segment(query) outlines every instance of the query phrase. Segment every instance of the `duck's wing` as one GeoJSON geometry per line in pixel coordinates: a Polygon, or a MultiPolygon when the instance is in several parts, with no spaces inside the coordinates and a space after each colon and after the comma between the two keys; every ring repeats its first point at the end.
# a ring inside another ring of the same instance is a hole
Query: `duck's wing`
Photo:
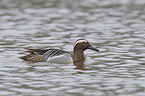
{"type": "Polygon", "coordinates": [[[52,49],[32,49],[28,48],[30,49],[27,48],[27,52],[33,53],[37,54],[42,55],[46,52],[50,50],[54,50],[52,49]]]}
{"type": "Polygon", "coordinates": [[[70,54],[69,52],[58,49],[27,49],[28,51],[29,52],[41,55],[45,57],[46,58],[57,56],[62,55],[67,53],[70,54]]]}
{"type": "Polygon", "coordinates": [[[38,61],[37,62],[41,61],[45,61],[49,59],[47,58],[49,58],[61,55],[65,54],[69,54],[69,52],[58,49],[26,49],[29,51],[26,51],[32,53],[25,56],[19,57],[20,58],[26,61],[36,61],[34,62],[38,61]],[[35,59],[37,60],[32,60],[35,59]],[[40,59],[42,60],[39,60],[40,59]]]}
{"type": "Polygon", "coordinates": [[[47,60],[49,58],[61,55],[66,54],[71,54],[69,52],[57,49],[50,49],[46,51],[43,55],[46,59],[47,60]]]}

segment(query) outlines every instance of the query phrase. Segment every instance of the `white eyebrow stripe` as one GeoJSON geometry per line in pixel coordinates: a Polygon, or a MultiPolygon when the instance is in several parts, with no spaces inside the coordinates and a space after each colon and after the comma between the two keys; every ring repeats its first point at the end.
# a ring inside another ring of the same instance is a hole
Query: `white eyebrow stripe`
{"type": "Polygon", "coordinates": [[[79,43],[83,43],[83,42],[87,43],[87,41],[85,40],[81,40],[77,41],[74,45],[75,45],[79,43]]]}

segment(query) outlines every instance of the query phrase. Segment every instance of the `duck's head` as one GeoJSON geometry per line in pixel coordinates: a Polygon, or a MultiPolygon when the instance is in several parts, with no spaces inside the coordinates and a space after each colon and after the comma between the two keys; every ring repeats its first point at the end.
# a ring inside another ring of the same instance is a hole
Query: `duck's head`
{"type": "Polygon", "coordinates": [[[98,49],[93,47],[87,40],[83,39],[79,39],[75,42],[74,47],[74,51],[80,50],[85,51],[86,49],[90,49],[98,52],[99,50],[98,49]]]}

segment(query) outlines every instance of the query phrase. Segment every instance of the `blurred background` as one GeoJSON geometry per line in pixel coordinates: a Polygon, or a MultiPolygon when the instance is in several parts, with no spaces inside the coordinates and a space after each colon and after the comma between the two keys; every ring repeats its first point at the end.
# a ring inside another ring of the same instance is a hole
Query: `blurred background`
{"type": "Polygon", "coordinates": [[[144,96],[145,90],[145,67],[144,63],[145,59],[145,42],[145,1],[143,0],[0,0],[0,78],[0,95],[3,96],[144,96]],[[73,51],[73,45],[76,40],[82,38],[86,39],[93,45],[101,51],[98,53],[89,50],[85,51],[86,57],[90,57],[89,61],[85,62],[85,70],[76,70],[72,64],[61,64],[37,63],[30,63],[24,62],[17,57],[26,55],[25,48],[55,48],[60,49],[71,52],[73,51]]]}

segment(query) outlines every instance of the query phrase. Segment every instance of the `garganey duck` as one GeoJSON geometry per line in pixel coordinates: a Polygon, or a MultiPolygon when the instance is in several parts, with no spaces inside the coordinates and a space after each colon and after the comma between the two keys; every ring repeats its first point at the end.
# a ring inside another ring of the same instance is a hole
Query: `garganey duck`
{"type": "Polygon", "coordinates": [[[40,49],[28,49],[31,54],[25,56],[19,57],[25,61],[36,62],[43,62],[58,63],[68,63],[73,62],[74,64],[74,66],[77,62],[81,62],[83,61],[84,63],[85,57],[84,52],[86,49],[90,49],[98,52],[99,51],[98,49],[93,47],[87,40],[83,39],[79,39],[75,42],[74,47],[73,53],[70,53],[66,51],[64,51],[57,49],[42,49],[44,50],[40,49]]]}

